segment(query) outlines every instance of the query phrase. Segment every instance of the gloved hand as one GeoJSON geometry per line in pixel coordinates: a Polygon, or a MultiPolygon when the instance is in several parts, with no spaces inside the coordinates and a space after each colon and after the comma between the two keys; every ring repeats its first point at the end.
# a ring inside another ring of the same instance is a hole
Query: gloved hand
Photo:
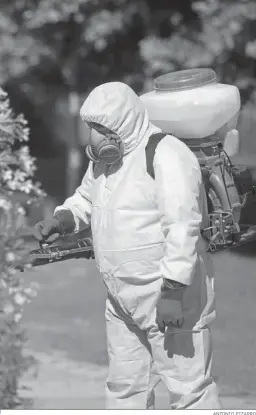
{"type": "Polygon", "coordinates": [[[161,294],[157,304],[156,311],[156,322],[160,331],[164,334],[166,327],[171,325],[174,327],[181,328],[184,323],[183,311],[182,306],[182,300],[183,296],[186,286],[182,286],[182,284],[180,288],[170,288],[163,283],[161,290],[161,294]]]}
{"type": "Polygon", "coordinates": [[[62,210],[57,212],[52,218],[47,220],[38,222],[34,227],[32,231],[34,237],[40,242],[52,243],[59,238],[63,234],[72,232],[75,228],[75,222],[73,214],[70,210],[62,210]]]}

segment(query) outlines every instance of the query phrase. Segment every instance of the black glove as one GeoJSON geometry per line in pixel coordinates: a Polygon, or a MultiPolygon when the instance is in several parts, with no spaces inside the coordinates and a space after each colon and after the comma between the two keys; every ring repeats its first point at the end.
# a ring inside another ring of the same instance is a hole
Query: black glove
{"type": "Polygon", "coordinates": [[[57,212],[51,219],[43,221],[38,222],[34,227],[32,231],[34,237],[40,242],[52,243],[56,240],[62,235],[73,232],[75,228],[75,222],[73,214],[70,210],[62,210],[57,212]]]}
{"type": "Polygon", "coordinates": [[[171,325],[174,327],[181,328],[184,323],[183,311],[182,306],[182,300],[183,296],[186,286],[181,284],[179,288],[172,288],[168,287],[164,282],[161,288],[161,294],[157,304],[156,317],[156,322],[160,331],[164,333],[167,326],[171,325]]]}

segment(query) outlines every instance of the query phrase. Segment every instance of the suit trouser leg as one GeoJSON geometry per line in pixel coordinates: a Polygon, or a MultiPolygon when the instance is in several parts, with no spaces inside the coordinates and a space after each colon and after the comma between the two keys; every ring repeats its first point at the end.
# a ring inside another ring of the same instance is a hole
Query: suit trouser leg
{"type": "Polygon", "coordinates": [[[107,346],[109,357],[109,372],[105,387],[106,405],[106,409],[154,409],[155,400],[154,389],[159,380],[158,374],[154,373],[152,357],[151,358],[150,346],[147,340],[146,332],[140,329],[128,318],[124,319],[115,307],[107,299],[106,314],[107,346]]]}
{"type": "Polygon", "coordinates": [[[153,327],[149,332],[148,338],[152,349],[152,354],[156,368],[161,379],[169,391],[171,409],[220,409],[218,389],[212,376],[212,342],[210,329],[207,327],[198,332],[190,333],[170,334],[165,335],[159,332],[157,327],[153,327]]]}

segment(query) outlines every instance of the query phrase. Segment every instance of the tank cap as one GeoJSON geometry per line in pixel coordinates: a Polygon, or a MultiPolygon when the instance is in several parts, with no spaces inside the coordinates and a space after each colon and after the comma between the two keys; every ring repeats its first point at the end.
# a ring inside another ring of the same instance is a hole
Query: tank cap
{"type": "Polygon", "coordinates": [[[190,69],[173,72],[168,73],[164,75],[160,76],[154,80],[154,90],[171,91],[176,91],[180,90],[191,89],[212,83],[216,83],[216,75],[215,71],[209,68],[198,68],[194,69],[190,69]]]}

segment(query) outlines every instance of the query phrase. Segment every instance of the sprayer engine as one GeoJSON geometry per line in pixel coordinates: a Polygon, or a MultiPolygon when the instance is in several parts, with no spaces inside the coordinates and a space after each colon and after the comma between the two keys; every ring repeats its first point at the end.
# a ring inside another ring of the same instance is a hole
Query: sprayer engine
{"type": "Polygon", "coordinates": [[[240,223],[241,211],[247,200],[247,194],[254,192],[252,177],[250,170],[243,166],[239,166],[233,165],[229,157],[225,151],[221,142],[217,140],[210,139],[203,142],[195,142],[198,140],[189,140],[189,143],[184,140],[189,147],[196,155],[199,161],[201,168],[205,190],[206,208],[207,211],[202,232],[202,236],[206,239],[209,244],[209,250],[212,252],[239,244],[241,236],[241,228],[240,223]]]}

